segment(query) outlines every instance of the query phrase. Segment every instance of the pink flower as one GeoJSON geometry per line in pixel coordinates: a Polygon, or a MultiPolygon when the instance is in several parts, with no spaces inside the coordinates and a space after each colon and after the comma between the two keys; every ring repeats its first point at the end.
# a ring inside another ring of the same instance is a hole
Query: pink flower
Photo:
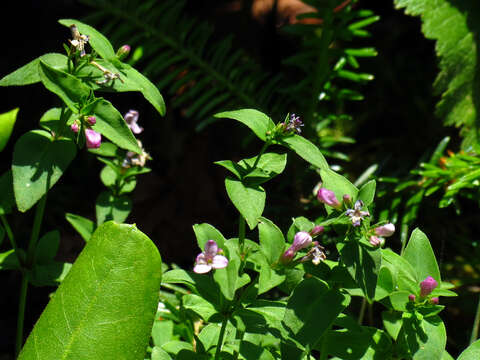
{"type": "Polygon", "coordinates": [[[375,234],[382,237],[388,237],[394,234],[395,230],[395,228],[394,224],[390,223],[387,223],[387,224],[380,226],[374,229],[375,234]]]}
{"type": "Polygon", "coordinates": [[[75,122],[71,125],[71,129],[74,133],[78,133],[79,129],[79,126],[77,122],[75,122]]]}
{"type": "Polygon", "coordinates": [[[370,236],[369,242],[372,246],[376,247],[381,246],[384,239],[380,238],[376,236],[370,236]]]}
{"type": "Polygon", "coordinates": [[[436,281],[433,277],[429,276],[419,284],[421,289],[420,294],[421,297],[425,297],[429,295],[438,285],[437,281],[436,281]]]}
{"type": "Polygon", "coordinates": [[[222,251],[218,247],[217,243],[213,240],[208,240],[205,245],[204,252],[200,253],[196,258],[195,265],[193,271],[196,273],[201,274],[209,272],[212,269],[220,269],[225,268],[228,264],[228,259],[222,255],[217,254],[222,251]]]}
{"type": "Polygon", "coordinates": [[[313,238],[314,237],[321,234],[324,230],[324,227],[322,226],[316,225],[310,232],[310,234],[313,238]]]}
{"type": "Polygon", "coordinates": [[[121,60],[127,57],[131,50],[131,47],[128,45],[122,45],[118,50],[116,54],[117,57],[121,60]]]}
{"type": "Polygon", "coordinates": [[[292,246],[292,247],[295,253],[296,252],[300,250],[309,246],[312,242],[312,237],[308,232],[302,231],[301,232],[297,232],[294,237],[294,240],[292,246]]]}
{"type": "Polygon", "coordinates": [[[124,118],[128,126],[134,134],[140,134],[143,130],[144,129],[137,124],[139,116],[139,115],[138,111],[134,110],[129,110],[127,114],[125,114],[124,118]]]}
{"type": "Polygon", "coordinates": [[[295,252],[293,246],[290,246],[282,255],[280,259],[280,262],[284,264],[291,262],[295,255],[295,252]]]}
{"type": "Polygon", "coordinates": [[[415,302],[416,298],[417,297],[413,294],[410,294],[408,297],[410,302],[415,302]]]}
{"type": "Polygon", "coordinates": [[[85,132],[86,140],[86,144],[87,148],[99,148],[101,144],[101,134],[91,129],[86,129],[85,132]]]}
{"type": "Polygon", "coordinates": [[[348,216],[349,216],[352,222],[353,226],[360,226],[361,222],[363,218],[370,215],[368,211],[362,211],[361,209],[364,205],[364,204],[362,200],[357,200],[354,205],[354,209],[349,209],[344,213],[348,216]]]}
{"type": "Polygon", "coordinates": [[[340,207],[341,205],[340,203],[335,196],[334,192],[325,188],[320,188],[318,191],[317,195],[317,199],[321,202],[329,206],[336,208],[340,207]]]}
{"type": "Polygon", "coordinates": [[[439,298],[437,297],[433,297],[430,299],[430,303],[434,305],[438,305],[439,303],[439,298]]]}
{"type": "Polygon", "coordinates": [[[87,117],[87,121],[91,126],[92,124],[92,126],[96,124],[96,117],[94,116],[89,116],[87,117]]]}

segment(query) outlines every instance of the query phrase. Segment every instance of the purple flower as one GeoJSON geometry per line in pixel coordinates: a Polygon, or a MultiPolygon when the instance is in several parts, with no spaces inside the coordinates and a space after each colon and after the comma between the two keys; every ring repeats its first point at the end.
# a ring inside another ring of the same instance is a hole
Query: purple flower
{"type": "Polygon", "coordinates": [[[137,124],[139,116],[139,115],[138,111],[134,110],[129,110],[124,116],[124,118],[128,126],[134,134],[140,134],[143,130],[144,129],[137,124]]]}
{"type": "Polygon", "coordinates": [[[79,126],[77,122],[75,122],[71,125],[71,129],[74,133],[78,133],[79,129],[79,126]]]}
{"type": "Polygon", "coordinates": [[[415,302],[416,298],[417,297],[413,294],[410,294],[408,297],[410,302],[415,302]]]}
{"type": "Polygon", "coordinates": [[[91,126],[92,124],[92,126],[96,124],[96,117],[94,116],[89,116],[87,117],[87,121],[91,126]]]}
{"type": "Polygon", "coordinates": [[[314,265],[318,265],[320,262],[325,260],[326,256],[324,252],[325,249],[320,245],[319,246],[318,242],[314,242],[314,245],[305,256],[300,259],[300,262],[306,262],[311,260],[314,265]]]}
{"type": "Polygon", "coordinates": [[[304,231],[300,231],[295,234],[294,239],[292,246],[292,247],[295,253],[296,252],[309,246],[312,242],[312,237],[309,233],[304,231]]]}
{"type": "Polygon", "coordinates": [[[208,240],[205,245],[204,252],[200,253],[196,258],[195,265],[193,271],[196,273],[201,274],[209,272],[212,269],[220,269],[225,268],[228,264],[228,259],[222,255],[218,255],[219,252],[223,252],[218,247],[217,243],[213,240],[208,240]]]}
{"type": "Polygon", "coordinates": [[[287,132],[291,131],[295,132],[299,134],[301,133],[301,131],[300,127],[304,126],[303,122],[299,119],[301,118],[292,113],[290,116],[289,120],[286,124],[285,127],[285,131],[287,131],[287,132]]]}
{"type": "Polygon", "coordinates": [[[430,303],[434,305],[438,305],[439,303],[439,298],[437,297],[433,297],[430,299],[430,303]]]}
{"type": "Polygon", "coordinates": [[[438,285],[437,281],[436,281],[433,277],[429,276],[419,284],[421,289],[420,294],[421,297],[425,297],[429,295],[438,285]]]}
{"type": "Polygon", "coordinates": [[[124,45],[120,47],[117,52],[116,55],[117,56],[119,60],[121,60],[127,57],[131,50],[131,47],[128,45],[124,45]]]}
{"type": "Polygon", "coordinates": [[[286,264],[292,261],[295,255],[295,252],[293,246],[290,246],[282,255],[280,259],[280,262],[284,264],[286,264]]]}
{"type": "Polygon", "coordinates": [[[337,208],[341,206],[340,202],[337,199],[334,192],[325,188],[320,188],[318,191],[317,195],[317,199],[321,202],[327,205],[332,207],[337,208]]]}
{"type": "Polygon", "coordinates": [[[87,148],[99,148],[101,144],[101,134],[91,129],[86,129],[85,132],[86,140],[86,144],[87,148]]]}
{"type": "Polygon", "coordinates": [[[377,247],[382,245],[382,241],[383,239],[376,236],[370,236],[369,241],[369,242],[372,246],[377,247]]]}
{"type": "Polygon", "coordinates": [[[364,205],[363,201],[361,200],[357,200],[354,205],[354,209],[349,209],[344,213],[348,216],[349,216],[352,222],[353,226],[360,226],[361,221],[362,221],[365,216],[370,216],[369,212],[367,211],[362,211],[361,209],[364,205]]]}
{"type": "Polygon", "coordinates": [[[386,237],[388,237],[394,234],[395,230],[395,228],[394,224],[390,223],[387,223],[387,224],[380,226],[374,229],[375,234],[379,236],[386,237]]]}
{"type": "Polygon", "coordinates": [[[313,237],[320,235],[324,230],[324,227],[322,226],[317,225],[310,231],[310,235],[313,237]]]}

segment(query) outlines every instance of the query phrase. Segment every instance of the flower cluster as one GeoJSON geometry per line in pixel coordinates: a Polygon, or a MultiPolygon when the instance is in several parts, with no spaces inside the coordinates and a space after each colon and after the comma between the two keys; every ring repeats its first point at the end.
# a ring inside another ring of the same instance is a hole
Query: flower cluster
{"type": "Polygon", "coordinates": [[[75,50],[80,51],[80,57],[82,57],[86,55],[85,46],[88,42],[89,40],[89,36],[80,34],[76,25],[72,24],[70,27],[71,32],[73,39],[69,41],[72,46],[75,50]]]}
{"type": "MultiPolygon", "coordinates": [[[[438,283],[432,276],[428,276],[421,282],[420,283],[420,301],[425,301],[427,298],[429,303],[435,305],[439,304],[439,298],[437,297],[429,297],[429,296],[438,285],[438,283]]],[[[410,294],[408,299],[412,302],[416,302],[417,300],[415,295],[414,294],[410,294]]]]}
{"type": "Polygon", "coordinates": [[[383,238],[389,237],[393,235],[395,231],[395,227],[393,223],[388,223],[381,226],[376,227],[373,231],[375,233],[370,236],[369,241],[371,245],[377,247],[377,246],[381,246],[385,243],[385,239],[383,238]]]}
{"type": "Polygon", "coordinates": [[[307,254],[300,259],[300,262],[306,262],[311,260],[316,266],[322,261],[326,259],[323,246],[322,248],[317,241],[313,241],[313,237],[314,237],[320,234],[324,231],[324,226],[315,226],[310,232],[302,231],[298,232],[295,234],[293,243],[284,253],[281,257],[280,260],[284,265],[292,261],[298,251],[309,247],[313,245],[307,254]]]}
{"type": "Polygon", "coordinates": [[[223,250],[218,247],[217,243],[213,240],[208,240],[205,245],[204,251],[197,256],[193,270],[196,273],[201,274],[206,273],[213,269],[221,269],[227,267],[228,263],[228,260],[224,255],[218,255],[223,253],[223,250]]]}
{"type": "Polygon", "coordinates": [[[84,116],[84,117],[77,119],[71,124],[70,128],[74,133],[78,133],[81,127],[83,127],[85,136],[86,144],[87,148],[98,148],[101,146],[101,142],[102,138],[101,135],[90,127],[96,124],[96,116],[84,116]]]}
{"type": "Polygon", "coordinates": [[[304,125],[299,116],[294,115],[296,114],[291,114],[290,116],[285,119],[286,120],[282,122],[277,125],[277,128],[280,134],[288,134],[295,133],[299,134],[301,133],[301,129],[304,125]]]}
{"type": "MultiPolygon", "coordinates": [[[[130,151],[127,152],[125,157],[122,163],[122,168],[128,168],[134,166],[145,167],[146,161],[151,159],[151,156],[144,149],[141,141],[137,139],[137,142],[142,151],[140,154],[130,151]]],[[[132,132],[136,135],[142,133],[144,129],[138,125],[138,121],[139,115],[138,111],[134,110],[129,110],[124,116],[125,121],[132,132]]]]}

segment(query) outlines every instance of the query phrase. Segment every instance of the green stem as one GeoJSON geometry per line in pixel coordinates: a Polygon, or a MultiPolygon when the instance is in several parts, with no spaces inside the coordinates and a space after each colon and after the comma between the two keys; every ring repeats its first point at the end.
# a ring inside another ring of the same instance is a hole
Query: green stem
{"type": "Polygon", "coordinates": [[[263,146],[260,152],[257,156],[257,157],[253,166],[253,168],[256,168],[261,157],[268,147],[269,147],[270,143],[269,141],[266,141],[263,146]]]}
{"type": "Polygon", "coordinates": [[[246,228],[246,222],[244,217],[240,214],[239,219],[239,245],[242,258],[244,255],[244,247],[246,228]]]}
{"type": "Polygon", "coordinates": [[[401,229],[401,247],[400,256],[402,256],[404,252],[407,241],[408,229],[408,224],[402,224],[401,229]]]}
{"type": "Polygon", "coordinates": [[[23,344],[23,336],[24,320],[26,300],[28,285],[28,275],[25,269],[22,273],[22,280],[21,284],[19,304],[17,322],[16,344],[15,353],[15,358],[17,358],[19,354],[23,344]]]}
{"type": "Polygon", "coordinates": [[[225,334],[226,327],[228,322],[228,317],[225,317],[222,322],[221,328],[218,341],[216,350],[215,357],[214,359],[216,360],[220,359],[220,354],[223,343],[223,339],[225,334]]]}
{"type": "Polygon", "coordinates": [[[37,242],[39,237],[41,225],[43,220],[43,216],[46,204],[47,194],[45,194],[39,201],[37,205],[34,220],[34,222],[28,247],[27,252],[27,266],[30,267],[33,265],[35,251],[37,242]]]}
{"type": "Polygon", "coordinates": [[[16,255],[18,259],[20,264],[21,264],[21,260],[18,254],[17,249],[18,248],[14,238],[13,232],[12,231],[4,214],[0,215],[1,220],[6,232],[13,249],[14,249],[16,255]]]}
{"type": "Polygon", "coordinates": [[[360,310],[360,313],[358,319],[358,324],[361,325],[363,321],[364,316],[366,307],[366,298],[362,298],[362,302],[360,310]]]}
{"type": "Polygon", "coordinates": [[[480,295],[478,303],[475,317],[470,340],[470,344],[472,344],[478,337],[479,328],[480,320],[480,295]]]}

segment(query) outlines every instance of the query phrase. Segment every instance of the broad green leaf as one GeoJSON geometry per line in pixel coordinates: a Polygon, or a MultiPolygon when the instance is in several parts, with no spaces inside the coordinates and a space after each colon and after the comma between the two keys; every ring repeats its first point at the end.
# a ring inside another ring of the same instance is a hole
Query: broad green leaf
{"type": "Polygon", "coordinates": [[[113,105],[109,101],[99,98],[98,99],[84,108],[81,112],[86,115],[95,115],[97,120],[96,124],[92,127],[95,131],[99,132],[120,147],[137,153],[141,153],[141,149],[138,145],[137,141],[125,121],[123,117],[113,105]]]}
{"type": "Polygon", "coordinates": [[[61,114],[61,108],[52,108],[43,114],[40,120],[40,126],[48,131],[52,131],[56,134],[61,134],[68,137],[73,137],[73,133],[70,129],[66,130],[67,132],[65,133],[65,127],[64,120],[67,125],[71,125],[73,123],[74,119],[78,118],[78,115],[74,114],[69,110],[67,109],[64,115],[65,119],[60,122],[61,114]]]}
{"type": "Polygon", "coordinates": [[[170,360],[172,359],[168,353],[166,351],[159,347],[156,346],[152,349],[151,360],[170,360]]]}
{"type": "Polygon", "coordinates": [[[416,273],[414,269],[409,262],[402,257],[395,253],[389,249],[382,249],[382,266],[386,266],[390,271],[392,275],[394,282],[395,287],[398,287],[398,290],[403,290],[408,291],[413,294],[418,294],[419,290],[419,283],[417,279],[416,273]]]}
{"type": "Polygon", "coordinates": [[[384,311],[382,312],[382,316],[383,324],[389,335],[395,340],[396,340],[399,334],[402,327],[403,322],[402,317],[402,312],[393,311],[391,310],[387,310],[389,311],[384,311]]]}
{"type": "Polygon", "coordinates": [[[261,250],[265,255],[270,265],[278,261],[284,250],[285,246],[285,240],[282,231],[271,221],[263,217],[262,217],[258,225],[259,237],[259,241],[261,246],[261,250]]]}
{"type": "Polygon", "coordinates": [[[217,344],[221,326],[220,325],[220,324],[215,323],[211,323],[203,327],[198,337],[204,348],[207,351],[214,347],[217,344]]]}
{"type": "Polygon", "coordinates": [[[473,343],[463,351],[460,355],[457,360],[476,360],[480,358],[480,339],[473,343]]]}
{"type": "Polygon", "coordinates": [[[200,249],[203,251],[206,243],[209,240],[214,240],[220,248],[224,248],[225,239],[223,235],[216,228],[211,225],[207,223],[200,224],[195,224],[193,227],[194,232],[197,239],[197,243],[200,249]]]}
{"type": "Polygon", "coordinates": [[[173,340],[164,344],[161,348],[167,352],[168,353],[173,355],[177,355],[180,351],[184,350],[188,350],[192,351],[194,349],[193,348],[192,344],[182,341],[177,340],[173,340]]]}
{"type": "Polygon", "coordinates": [[[453,2],[449,0],[439,0],[435,1],[423,0],[395,0],[396,8],[404,8],[406,13],[410,15],[420,16],[422,20],[422,30],[426,38],[436,40],[436,52],[440,60],[439,64],[440,70],[434,84],[434,88],[437,94],[442,96],[436,108],[437,115],[443,119],[446,125],[454,125],[458,127],[463,126],[461,133],[465,138],[462,146],[465,148],[478,142],[479,138],[479,113],[478,106],[480,99],[477,89],[477,79],[479,75],[479,62],[477,49],[479,45],[478,34],[479,30],[480,11],[476,1],[461,1],[453,2]]]}
{"type": "Polygon", "coordinates": [[[23,212],[29,209],[57,182],[76,155],[76,145],[72,140],[65,138],[53,138],[48,132],[41,130],[35,130],[22,135],[16,143],[14,148],[12,168],[14,193],[18,209],[23,212]]]}
{"type": "Polygon", "coordinates": [[[0,196],[0,215],[10,214],[15,204],[15,201],[13,189],[13,181],[12,172],[13,171],[9,170],[0,176],[0,192],[3,196],[0,196]]]}
{"type": "Polygon", "coordinates": [[[456,360],[445,350],[443,354],[442,353],[442,357],[441,360],[456,360]]]}
{"type": "Polygon", "coordinates": [[[20,264],[18,260],[18,258],[13,249],[3,252],[0,253],[0,270],[7,270],[12,269],[17,270],[15,269],[20,269],[20,264]]]}
{"type": "Polygon", "coordinates": [[[329,289],[325,282],[315,278],[306,278],[294,290],[287,304],[283,321],[283,325],[293,339],[305,346],[310,346],[312,349],[326,330],[330,327],[333,322],[349,303],[350,299],[348,295],[343,294],[336,289],[329,289]]]}
{"type": "Polygon", "coordinates": [[[299,135],[293,134],[293,135],[283,138],[276,144],[283,145],[292,150],[298,155],[306,161],[316,167],[320,169],[328,170],[328,164],[320,151],[317,146],[305,138],[299,135]]]}
{"type": "Polygon", "coordinates": [[[377,278],[380,270],[382,254],[380,249],[373,249],[366,246],[362,243],[350,239],[340,251],[342,261],[347,268],[349,273],[355,280],[357,284],[363,291],[368,300],[371,301],[374,297],[377,284],[377,278]]]}
{"type": "Polygon", "coordinates": [[[218,312],[212,304],[206,300],[199,296],[194,294],[188,294],[183,297],[183,306],[187,309],[191,310],[204,320],[207,321],[214,315],[218,312]]]}
{"type": "Polygon", "coordinates": [[[446,332],[444,324],[438,316],[426,318],[420,321],[413,317],[404,319],[402,328],[400,332],[398,342],[401,344],[405,344],[408,350],[409,359],[411,357],[415,360],[422,360],[441,359],[446,345],[446,332]]]}
{"type": "Polygon", "coordinates": [[[154,345],[158,347],[171,340],[173,335],[173,329],[174,325],[172,321],[166,320],[155,320],[153,324],[152,331],[152,338],[154,345]]]}
{"type": "Polygon", "coordinates": [[[262,263],[259,271],[258,290],[258,296],[276,287],[283,283],[286,279],[286,275],[281,272],[277,270],[272,268],[271,265],[266,262],[262,263]]]}
{"type": "Polygon", "coordinates": [[[263,212],[265,204],[266,195],[264,189],[258,185],[254,187],[246,186],[239,180],[228,177],[225,180],[225,184],[228,196],[236,208],[245,219],[250,229],[253,230],[256,226],[263,212]]]}
{"type": "Polygon", "coordinates": [[[230,255],[228,264],[226,268],[214,270],[213,278],[218,285],[224,297],[228,300],[233,300],[235,293],[237,289],[237,282],[239,279],[238,273],[240,265],[240,258],[232,256],[232,251],[230,251],[230,255]]]}
{"type": "Polygon", "coordinates": [[[38,264],[47,264],[53,262],[53,259],[57,252],[59,247],[60,241],[60,234],[58,230],[53,231],[49,232],[42,236],[38,241],[35,251],[35,262],[38,264]]]}
{"type": "Polygon", "coordinates": [[[97,225],[100,225],[107,221],[112,220],[121,223],[125,221],[131,211],[132,205],[131,199],[125,196],[121,196],[115,197],[112,193],[108,191],[103,191],[98,197],[96,203],[96,211],[97,225]]]}
{"type": "MultiPolygon", "coordinates": [[[[343,197],[346,193],[351,196],[354,201],[357,198],[358,190],[348,179],[330,169],[320,169],[320,175],[323,182],[322,187],[334,192],[336,197],[339,202],[343,202],[343,197]]],[[[329,215],[332,211],[332,207],[325,205],[326,210],[329,215]]]]}
{"type": "Polygon", "coordinates": [[[39,66],[40,61],[41,61],[53,68],[62,71],[66,71],[68,58],[65,55],[57,53],[47,53],[32,61],[6,76],[0,80],[0,86],[17,86],[33,84],[41,81],[39,66]]]}
{"type": "Polygon", "coordinates": [[[417,228],[412,233],[404,252],[403,256],[412,266],[415,270],[417,275],[417,280],[419,283],[429,276],[431,276],[439,283],[441,283],[440,273],[436,259],[433,250],[427,237],[422,231],[417,228]]]}
{"type": "Polygon", "coordinates": [[[65,262],[65,263],[53,261],[47,264],[36,264],[33,269],[29,273],[29,282],[35,286],[58,286],[64,279],[70,270],[73,264],[65,262]]]}
{"type": "Polygon", "coordinates": [[[89,36],[89,45],[103,58],[109,60],[115,58],[116,56],[115,52],[111,44],[108,39],[94,28],[75,19],[62,19],[57,22],[69,28],[71,25],[75,25],[80,33],[80,34],[89,36]]]}
{"type": "Polygon", "coordinates": [[[112,169],[112,167],[107,165],[101,170],[100,174],[100,178],[103,184],[107,187],[111,187],[115,186],[117,178],[117,173],[116,171],[112,169]]]}
{"type": "Polygon", "coordinates": [[[409,303],[409,296],[411,293],[407,291],[395,291],[389,296],[393,309],[397,311],[405,312],[408,310],[407,306],[409,303]]]}
{"type": "Polygon", "coordinates": [[[88,219],[81,216],[69,213],[65,214],[66,219],[74,228],[81,236],[85,241],[85,243],[89,241],[95,229],[95,223],[88,219]]]}
{"type": "Polygon", "coordinates": [[[261,140],[266,141],[267,139],[267,131],[274,131],[275,125],[269,116],[257,110],[253,109],[240,109],[242,110],[230,111],[215,114],[214,117],[219,118],[226,118],[236,120],[244,124],[250,128],[261,140]]]}
{"type": "Polygon", "coordinates": [[[54,93],[62,99],[72,112],[78,113],[78,108],[76,104],[80,103],[88,97],[90,93],[90,89],[77,78],[63,71],[56,69],[41,61],[40,61],[39,66],[41,81],[48,90],[54,93]]]}
{"type": "Polygon", "coordinates": [[[17,108],[12,110],[5,113],[0,114],[0,153],[4,149],[9,139],[13,129],[19,109],[17,108]]]}
{"type": "Polygon", "coordinates": [[[388,296],[394,291],[395,285],[394,281],[393,276],[388,267],[384,266],[381,266],[378,276],[377,282],[377,286],[375,292],[375,300],[378,301],[388,296]]]}
{"type": "Polygon", "coordinates": [[[149,340],[154,317],[158,304],[161,273],[161,260],[157,249],[150,239],[142,233],[133,225],[120,225],[110,222],[98,228],[91,240],[86,246],[40,317],[19,356],[19,360],[82,359],[134,359],[143,360],[149,340]]]}
{"type": "Polygon", "coordinates": [[[98,148],[94,148],[88,149],[89,152],[98,156],[111,157],[115,157],[120,154],[119,153],[118,148],[115,144],[109,142],[103,141],[102,140],[101,146],[98,148]]]}
{"type": "Polygon", "coordinates": [[[369,206],[373,201],[375,196],[376,184],[375,180],[370,180],[360,188],[357,199],[363,201],[365,205],[365,206],[369,206]]]}

